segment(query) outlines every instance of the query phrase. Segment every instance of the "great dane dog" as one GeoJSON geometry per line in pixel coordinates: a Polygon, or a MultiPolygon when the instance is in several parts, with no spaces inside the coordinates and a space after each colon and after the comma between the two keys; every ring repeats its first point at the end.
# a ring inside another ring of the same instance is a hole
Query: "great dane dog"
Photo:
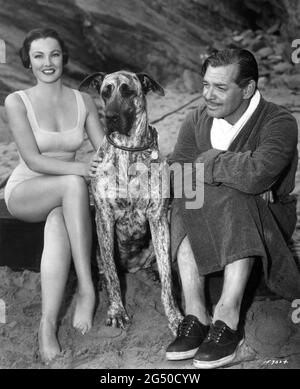
{"type": "Polygon", "coordinates": [[[166,177],[166,162],[159,156],[156,130],[148,124],[146,101],[146,95],[150,90],[164,96],[164,90],[160,85],[146,74],[137,74],[126,71],[119,71],[111,74],[95,73],[89,76],[81,83],[80,88],[90,86],[95,87],[104,103],[104,110],[106,137],[96,153],[100,160],[95,177],[91,179],[91,186],[96,208],[96,224],[101,256],[101,262],[98,266],[104,271],[109,302],[106,324],[112,326],[118,326],[122,327],[130,321],[122,302],[120,284],[114,259],[114,238],[116,237],[119,254],[122,265],[130,269],[143,262],[149,253],[143,246],[145,236],[150,228],[154,250],[161,282],[162,296],[162,301],[171,331],[175,334],[182,316],[174,300],[172,292],[171,269],[169,250],[170,237],[167,216],[168,197],[166,185],[162,185],[162,179],[166,177]]]}

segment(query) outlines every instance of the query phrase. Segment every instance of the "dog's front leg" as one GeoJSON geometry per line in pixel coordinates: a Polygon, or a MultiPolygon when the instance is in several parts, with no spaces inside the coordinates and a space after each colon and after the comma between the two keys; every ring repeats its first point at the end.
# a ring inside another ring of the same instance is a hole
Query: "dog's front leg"
{"type": "Polygon", "coordinates": [[[101,204],[101,207],[96,210],[96,221],[98,240],[101,256],[102,266],[106,282],[106,289],[108,294],[109,306],[107,314],[106,325],[114,327],[119,327],[124,328],[129,321],[129,319],[122,302],[120,284],[114,259],[114,219],[111,212],[105,212],[106,208],[105,204],[101,204]]]}
{"type": "Polygon", "coordinates": [[[178,308],[173,295],[171,267],[170,256],[169,252],[170,246],[170,239],[169,228],[167,218],[165,215],[158,217],[153,216],[149,216],[149,221],[154,249],[156,257],[161,283],[162,292],[161,293],[162,302],[169,322],[169,326],[174,335],[176,335],[177,329],[179,324],[183,318],[178,308]]]}

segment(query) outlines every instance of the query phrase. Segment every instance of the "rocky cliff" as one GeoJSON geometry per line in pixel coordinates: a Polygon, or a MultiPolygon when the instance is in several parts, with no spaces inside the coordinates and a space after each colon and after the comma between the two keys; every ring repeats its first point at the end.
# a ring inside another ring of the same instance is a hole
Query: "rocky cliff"
{"type": "Polygon", "coordinates": [[[268,30],[287,45],[295,38],[300,38],[300,3],[296,0],[243,0],[112,0],[16,0],[12,2],[0,0],[0,38],[6,42],[6,64],[0,64],[0,104],[9,91],[25,87],[33,82],[30,71],[23,68],[18,57],[18,50],[26,33],[34,27],[51,26],[58,30],[65,39],[70,50],[71,59],[66,74],[68,83],[81,79],[85,73],[95,70],[111,71],[121,68],[127,68],[135,70],[145,70],[163,82],[182,75],[184,71],[198,72],[201,61],[200,57],[213,48],[220,48],[234,44],[232,36],[247,29],[264,31],[268,30]]]}

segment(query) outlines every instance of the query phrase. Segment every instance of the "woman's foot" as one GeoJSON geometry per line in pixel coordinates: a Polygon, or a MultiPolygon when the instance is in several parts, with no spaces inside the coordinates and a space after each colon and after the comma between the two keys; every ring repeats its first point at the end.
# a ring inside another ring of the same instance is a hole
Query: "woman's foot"
{"type": "Polygon", "coordinates": [[[93,287],[89,287],[84,290],[77,291],[76,296],[76,303],[73,321],[73,327],[82,333],[82,335],[86,334],[92,327],[92,323],[94,311],[95,301],[95,292],[93,287]]]}
{"type": "Polygon", "coordinates": [[[55,324],[54,324],[48,320],[41,319],[38,335],[39,350],[42,361],[47,364],[60,354],[61,351],[56,334],[57,329],[55,324]]]}

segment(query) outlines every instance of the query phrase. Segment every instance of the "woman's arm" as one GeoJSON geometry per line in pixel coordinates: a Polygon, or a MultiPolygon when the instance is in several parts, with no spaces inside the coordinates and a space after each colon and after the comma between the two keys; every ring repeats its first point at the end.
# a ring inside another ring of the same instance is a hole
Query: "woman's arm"
{"type": "Polygon", "coordinates": [[[30,169],[39,173],[58,175],[79,175],[84,176],[88,175],[88,168],[87,164],[80,162],[68,162],[49,157],[42,155],[38,147],[33,133],[27,117],[26,109],[20,97],[15,93],[8,95],[5,101],[5,106],[8,118],[10,128],[12,132],[20,154],[27,165],[30,169]]]}
{"type": "Polygon", "coordinates": [[[86,131],[91,142],[95,150],[99,150],[98,149],[102,142],[105,134],[102,126],[100,122],[98,113],[97,108],[91,96],[86,93],[82,92],[81,93],[85,102],[86,107],[87,111],[87,116],[85,124],[86,131]]]}

